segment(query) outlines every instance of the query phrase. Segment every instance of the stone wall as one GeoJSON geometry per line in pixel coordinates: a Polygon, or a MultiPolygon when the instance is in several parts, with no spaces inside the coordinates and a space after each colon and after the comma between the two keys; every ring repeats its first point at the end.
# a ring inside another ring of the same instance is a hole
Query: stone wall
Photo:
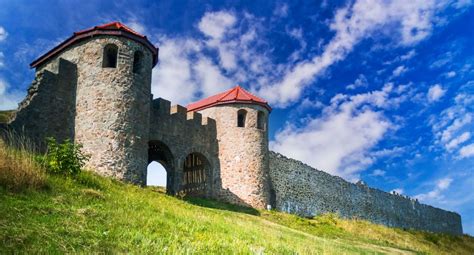
{"type": "MultiPolygon", "coordinates": [[[[77,65],[77,86],[75,102],[75,119],[71,122],[75,128],[74,135],[75,141],[82,144],[84,152],[91,155],[86,167],[93,169],[101,174],[142,184],[144,170],[147,165],[147,159],[151,86],[152,52],[140,43],[121,37],[103,35],[90,38],[74,44],[54,58],[37,68],[38,72],[46,70],[56,71],[59,57],[65,59],[77,65]],[[117,68],[103,68],[103,53],[104,47],[109,44],[118,46],[117,68]],[[133,56],[136,51],[141,51],[143,55],[141,72],[133,74],[133,56]]],[[[50,122],[55,120],[54,115],[50,115],[50,122]]],[[[46,107],[55,108],[51,103],[46,107]]]]}
{"type": "Polygon", "coordinates": [[[259,111],[264,113],[265,123],[268,123],[268,113],[267,109],[259,105],[247,104],[236,104],[219,105],[199,111],[205,116],[211,117],[216,120],[219,159],[220,165],[220,174],[221,178],[220,183],[219,198],[228,202],[256,208],[264,208],[270,203],[269,199],[268,154],[268,134],[267,129],[257,129],[257,116],[259,111]],[[244,109],[247,113],[246,116],[245,127],[237,127],[237,112],[244,109]]]}
{"type": "Polygon", "coordinates": [[[27,96],[19,105],[19,107],[12,117],[8,127],[14,130],[18,133],[27,137],[44,149],[45,137],[54,137],[60,141],[74,138],[74,128],[75,104],[77,80],[77,68],[75,64],[63,59],[58,59],[54,72],[47,70],[38,71],[34,80],[28,90],[27,96]]]}
{"type": "Polygon", "coordinates": [[[345,218],[356,218],[368,220],[375,223],[393,227],[418,229],[436,232],[442,232],[454,234],[462,234],[461,218],[459,214],[439,209],[420,203],[416,200],[399,195],[390,194],[377,189],[371,188],[363,184],[355,184],[347,182],[343,179],[315,169],[296,160],[287,158],[280,154],[270,151],[270,175],[277,209],[285,212],[292,213],[307,217],[325,213],[336,213],[345,218]]]}
{"type": "Polygon", "coordinates": [[[150,144],[158,146],[162,155],[160,160],[167,171],[168,181],[168,192],[174,194],[182,190],[183,170],[184,162],[187,156],[192,153],[196,153],[202,156],[205,160],[207,176],[205,185],[205,196],[212,197],[217,197],[214,191],[219,189],[219,173],[218,148],[216,136],[216,124],[214,120],[209,118],[203,118],[201,114],[192,112],[188,113],[186,108],[180,105],[171,106],[170,101],[159,98],[152,101],[152,106],[150,124],[150,132],[149,136],[150,144]]]}
{"type": "Polygon", "coordinates": [[[145,178],[148,156],[148,140],[150,112],[152,52],[141,44],[127,38],[103,35],[89,38],[74,44],[37,68],[35,80],[29,90],[27,98],[22,102],[11,125],[16,131],[24,130],[41,143],[45,136],[53,136],[61,140],[69,138],[83,145],[83,151],[92,156],[85,166],[104,175],[142,184],[145,178]],[[118,46],[118,55],[116,68],[103,68],[103,50],[108,43],[118,46]],[[133,59],[136,51],[143,52],[140,72],[133,72],[133,59]]]}

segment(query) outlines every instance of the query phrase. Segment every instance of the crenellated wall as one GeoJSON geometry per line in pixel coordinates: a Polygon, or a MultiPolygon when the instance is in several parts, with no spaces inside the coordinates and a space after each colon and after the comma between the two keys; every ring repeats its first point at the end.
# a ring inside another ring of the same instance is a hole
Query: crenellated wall
{"type": "Polygon", "coordinates": [[[277,210],[309,217],[325,213],[335,213],[345,218],[357,218],[392,227],[420,229],[435,232],[441,232],[455,234],[462,234],[461,218],[459,214],[436,208],[420,203],[416,200],[392,194],[360,184],[355,184],[348,182],[343,179],[315,169],[301,162],[270,151],[270,175],[273,186],[273,192],[277,210]]]}
{"type": "Polygon", "coordinates": [[[210,118],[203,118],[200,113],[192,112],[188,112],[184,106],[178,105],[171,106],[170,101],[159,98],[152,101],[152,106],[150,124],[150,132],[149,136],[150,144],[157,144],[162,147],[161,151],[167,151],[163,164],[164,164],[168,174],[168,182],[171,182],[168,187],[170,193],[176,193],[182,190],[183,170],[184,161],[189,154],[193,153],[197,153],[203,156],[206,161],[206,169],[209,177],[206,182],[206,191],[204,195],[214,198],[219,186],[219,161],[217,160],[218,148],[216,137],[216,121],[210,118]]]}

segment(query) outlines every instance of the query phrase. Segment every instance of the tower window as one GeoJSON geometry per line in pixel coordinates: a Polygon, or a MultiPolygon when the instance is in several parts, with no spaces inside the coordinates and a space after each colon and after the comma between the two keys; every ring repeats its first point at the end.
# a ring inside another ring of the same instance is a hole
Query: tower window
{"type": "Polygon", "coordinates": [[[109,44],[104,47],[103,56],[103,68],[116,68],[117,66],[118,47],[116,45],[112,44],[109,44]]]}
{"type": "Polygon", "coordinates": [[[257,120],[257,128],[263,130],[265,130],[265,116],[264,112],[260,111],[258,111],[257,120]]]}
{"type": "Polygon", "coordinates": [[[247,111],[242,109],[237,112],[237,126],[240,127],[245,127],[246,117],[247,111]]]}
{"type": "Polygon", "coordinates": [[[136,51],[134,54],[133,69],[133,73],[141,73],[143,66],[143,53],[140,51],[136,51]]]}

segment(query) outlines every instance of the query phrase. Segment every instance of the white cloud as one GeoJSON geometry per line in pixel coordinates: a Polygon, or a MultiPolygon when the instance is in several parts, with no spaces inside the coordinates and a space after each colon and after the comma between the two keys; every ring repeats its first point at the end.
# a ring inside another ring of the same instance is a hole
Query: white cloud
{"type": "Polygon", "coordinates": [[[463,8],[468,6],[472,4],[472,0],[458,0],[454,5],[455,7],[459,9],[459,8],[463,8]]]}
{"type": "Polygon", "coordinates": [[[446,90],[442,88],[440,84],[436,84],[432,86],[431,86],[428,91],[427,96],[429,102],[434,102],[439,100],[446,92],[446,90]]]}
{"type": "Polygon", "coordinates": [[[418,199],[421,201],[426,202],[436,200],[440,200],[444,198],[443,191],[447,190],[450,186],[453,180],[453,179],[449,177],[444,177],[446,178],[439,179],[436,183],[434,188],[430,191],[429,192],[416,195],[414,198],[418,199]]]}
{"type": "Polygon", "coordinates": [[[354,81],[355,82],[351,84],[347,86],[346,85],[346,89],[351,90],[361,87],[365,88],[368,87],[368,82],[366,78],[363,74],[360,74],[358,78],[354,81]]]}
{"type": "Polygon", "coordinates": [[[398,35],[396,39],[403,45],[412,45],[422,40],[430,35],[434,20],[435,12],[443,6],[432,0],[428,1],[422,0],[389,1],[377,0],[358,0],[352,5],[338,10],[329,27],[336,33],[332,40],[326,45],[322,54],[311,59],[299,62],[295,66],[287,67],[281,80],[275,84],[261,86],[260,91],[261,95],[268,99],[277,106],[284,107],[296,100],[300,97],[304,88],[316,79],[326,68],[339,61],[344,59],[357,43],[365,38],[370,37],[373,32],[379,29],[383,28],[387,30],[396,29],[393,34],[398,35]]]}
{"type": "Polygon", "coordinates": [[[465,132],[463,133],[457,137],[453,139],[448,143],[446,145],[446,149],[451,150],[455,148],[459,145],[465,142],[470,139],[471,135],[470,136],[470,132],[465,132]]]}
{"type": "Polygon", "coordinates": [[[199,30],[208,36],[215,39],[219,39],[223,37],[226,32],[226,30],[234,25],[236,21],[236,17],[231,13],[224,11],[217,12],[207,12],[203,17],[198,25],[199,30]]]}
{"type": "Polygon", "coordinates": [[[374,177],[381,176],[385,176],[386,173],[387,172],[380,169],[376,169],[372,172],[371,176],[376,176],[374,177]]]}
{"type": "Polygon", "coordinates": [[[461,148],[459,152],[461,158],[466,158],[474,156],[474,143],[467,145],[461,148]]]}
{"type": "Polygon", "coordinates": [[[4,56],[3,52],[0,52],[0,69],[4,67],[5,65],[4,60],[4,56]]]}
{"type": "Polygon", "coordinates": [[[447,78],[451,78],[456,76],[456,72],[455,71],[452,71],[448,72],[444,74],[447,78]]]}
{"type": "Polygon", "coordinates": [[[299,127],[289,124],[282,130],[276,133],[275,140],[270,143],[271,149],[293,158],[300,160],[314,167],[345,178],[351,180],[358,180],[358,173],[373,163],[376,158],[370,153],[373,148],[393,125],[384,115],[382,111],[376,110],[396,107],[389,99],[394,90],[392,85],[386,85],[382,90],[349,96],[341,94],[334,96],[331,100],[331,104],[323,109],[320,117],[309,119],[305,126],[299,127]]]}
{"type": "Polygon", "coordinates": [[[472,122],[473,118],[472,114],[468,113],[467,113],[463,116],[459,116],[459,117],[454,119],[450,125],[446,127],[443,131],[439,133],[441,137],[441,141],[443,142],[447,142],[448,141],[452,138],[454,133],[472,122]]]}
{"type": "Polygon", "coordinates": [[[409,52],[404,55],[400,56],[400,60],[406,60],[410,59],[416,55],[416,51],[414,50],[410,50],[409,52]]]}
{"type": "Polygon", "coordinates": [[[218,67],[212,63],[210,59],[205,58],[201,58],[196,64],[194,68],[197,78],[199,79],[198,82],[200,84],[202,93],[204,97],[207,97],[216,94],[225,90],[233,86],[234,85],[231,80],[222,75],[218,67]]]}
{"type": "Polygon", "coordinates": [[[152,84],[152,92],[155,97],[161,97],[171,101],[174,104],[180,104],[185,105],[195,100],[221,92],[235,85],[233,81],[224,76],[219,66],[212,62],[210,58],[203,54],[203,49],[205,42],[198,40],[186,38],[173,38],[163,37],[159,39],[160,51],[160,61],[155,69],[153,69],[152,84]]]}
{"type": "Polygon", "coordinates": [[[408,68],[402,65],[400,66],[399,66],[395,69],[394,70],[392,73],[392,77],[397,77],[404,73],[408,71],[408,68]]]}
{"type": "Polygon", "coordinates": [[[16,109],[18,105],[18,103],[22,100],[23,96],[22,94],[17,91],[10,91],[9,93],[9,84],[4,80],[0,78],[0,110],[9,110],[16,109]]]}
{"type": "Polygon", "coordinates": [[[198,91],[198,84],[195,83],[192,78],[192,70],[193,64],[188,55],[195,51],[195,47],[199,47],[199,43],[191,40],[186,40],[162,38],[160,46],[160,61],[155,69],[153,69],[152,82],[152,92],[155,97],[161,97],[170,100],[174,103],[178,103],[183,104],[188,103],[195,98],[195,95],[198,91]]]}
{"type": "Polygon", "coordinates": [[[6,30],[5,31],[4,27],[0,26],[0,42],[5,40],[7,38],[8,34],[6,30]]]}
{"type": "MultiPolygon", "coordinates": [[[[461,92],[453,99],[454,103],[439,114],[431,116],[430,122],[435,136],[435,143],[444,147],[449,153],[458,152],[456,149],[462,144],[467,142],[472,141],[472,133],[474,130],[472,124],[474,120],[474,114],[471,107],[474,102],[474,95],[471,94],[468,87],[473,85],[474,83],[468,83],[460,89],[467,88],[467,93],[461,92]]],[[[459,156],[453,159],[467,157],[470,155],[469,144],[459,150],[459,156]]]]}
{"type": "MultiPolygon", "coordinates": [[[[191,63],[198,64],[201,58],[206,58],[210,61],[201,63],[212,63],[213,76],[218,76],[220,80],[230,80],[236,84],[250,85],[251,91],[268,100],[273,107],[285,107],[300,99],[306,87],[333,64],[344,59],[360,41],[373,35],[387,35],[392,37],[394,44],[399,44],[405,46],[414,44],[428,36],[437,19],[435,14],[445,6],[432,0],[427,1],[415,0],[394,1],[374,0],[357,0],[352,4],[338,10],[329,25],[330,29],[334,31],[335,35],[326,45],[322,46],[322,54],[309,57],[305,56],[307,46],[302,29],[287,27],[287,35],[300,43],[299,49],[289,53],[288,63],[278,63],[273,57],[273,49],[265,38],[268,28],[263,24],[264,19],[256,17],[246,12],[239,14],[229,11],[206,12],[196,26],[205,38],[178,38],[182,41],[194,41],[200,48],[200,50],[179,52],[180,57],[188,58],[181,68],[190,71],[184,73],[183,77],[172,79],[165,79],[170,85],[160,85],[170,87],[174,83],[178,83],[178,89],[182,86],[183,82],[193,82],[201,77],[194,73],[196,68],[191,63]],[[219,61],[214,61],[216,56],[219,61]]],[[[191,88],[193,96],[187,98],[193,98],[202,92],[199,83],[191,88]]],[[[287,5],[277,5],[278,14],[284,15],[288,10],[287,5]]],[[[416,52],[412,50],[399,58],[408,59],[414,56],[416,52]]],[[[358,85],[364,86],[363,76],[358,82],[348,86],[348,90],[358,85]]],[[[404,67],[394,73],[399,75],[408,69],[404,67]]],[[[164,60],[160,67],[169,71],[164,60]]],[[[161,61],[166,50],[161,47],[161,61]]],[[[171,40],[179,40],[176,38],[167,38],[171,40]]]]}
{"type": "MultiPolygon", "coordinates": [[[[0,27],[0,42],[4,41],[7,37],[8,35],[5,29],[1,26],[0,27]]],[[[1,50],[0,53],[0,69],[4,67],[5,66],[4,59],[4,54],[1,50]]]]}
{"type": "MultiPolygon", "coordinates": [[[[171,42],[162,41],[160,45],[161,51],[159,68],[166,71],[160,78],[154,78],[154,87],[173,88],[182,88],[184,83],[189,84],[191,96],[176,95],[163,89],[164,95],[158,95],[181,102],[207,94],[208,89],[202,89],[200,84],[194,83],[203,79],[195,65],[199,62],[201,71],[204,64],[212,64],[212,74],[220,79],[216,82],[226,81],[249,86],[251,91],[268,100],[273,107],[286,107],[297,100],[301,99],[304,89],[330,66],[336,62],[343,60],[358,42],[375,34],[387,34],[393,37],[394,44],[411,45],[429,36],[431,29],[435,22],[436,12],[445,6],[441,4],[437,4],[433,1],[410,0],[388,2],[383,0],[358,0],[353,4],[338,10],[329,25],[331,30],[335,31],[335,36],[324,46],[322,54],[310,57],[305,56],[307,46],[302,29],[287,27],[287,35],[297,40],[301,48],[289,53],[288,63],[278,63],[273,57],[273,49],[265,38],[268,31],[262,19],[245,12],[240,14],[225,10],[205,13],[195,27],[205,36],[201,38],[173,38],[158,36],[158,38],[165,38],[171,42]],[[166,47],[176,42],[193,42],[196,46],[195,50],[186,48],[175,51],[175,55],[184,62],[165,60],[166,47]],[[176,66],[183,72],[179,77],[173,76],[171,68],[168,64],[176,66]],[[158,81],[165,81],[169,84],[158,84],[158,81]]],[[[408,59],[417,53],[413,50],[399,58],[408,59]]],[[[365,86],[361,76],[361,80],[347,87],[350,89],[358,85],[365,86]]],[[[155,75],[160,75],[161,71],[155,71],[155,75]]],[[[155,89],[155,94],[159,91],[155,89]]]]}
{"type": "Polygon", "coordinates": [[[143,24],[139,22],[138,18],[135,16],[130,17],[125,23],[128,26],[133,30],[143,35],[149,34],[146,28],[143,24]]]}
{"type": "Polygon", "coordinates": [[[285,4],[281,4],[277,5],[273,12],[273,15],[280,17],[287,17],[288,15],[288,6],[285,2],[285,4]]]}
{"type": "Polygon", "coordinates": [[[441,190],[444,190],[448,188],[452,182],[454,180],[451,178],[442,178],[444,179],[440,179],[437,183],[437,188],[441,190]]]}
{"type": "Polygon", "coordinates": [[[324,107],[324,104],[321,102],[317,100],[312,100],[308,98],[304,98],[300,104],[298,105],[297,110],[297,111],[301,111],[311,109],[319,109],[324,107]]]}

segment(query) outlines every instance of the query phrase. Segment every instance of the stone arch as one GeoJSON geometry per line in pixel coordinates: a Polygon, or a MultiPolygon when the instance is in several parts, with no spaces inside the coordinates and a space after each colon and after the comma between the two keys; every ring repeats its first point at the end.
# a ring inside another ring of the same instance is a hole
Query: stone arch
{"type": "Polygon", "coordinates": [[[143,64],[144,58],[143,52],[139,51],[135,51],[133,61],[133,73],[141,73],[143,68],[143,64]]]}
{"type": "Polygon", "coordinates": [[[192,149],[185,153],[179,162],[179,166],[181,171],[181,178],[180,176],[181,185],[180,190],[184,192],[186,195],[197,196],[209,196],[212,189],[213,175],[212,173],[213,165],[210,159],[211,159],[207,153],[202,150],[196,149],[192,149]]]}
{"type": "Polygon", "coordinates": [[[115,68],[117,67],[118,57],[118,46],[114,44],[108,44],[104,47],[103,52],[103,62],[102,67],[105,68],[115,68]]]}
{"type": "Polygon", "coordinates": [[[161,141],[153,140],[148,143],[149,148],[148,149],[148,165],[153,161],[159,162],[165,169],[167,173],[167,182],[166,189],[167,193],[172,194],[176,193],[176,176],[175,159],[171,151],[167,145],[161,141]]]}
{"type": "Polygon", "coordinates": [[[247,111],[243,109],[241,109],[237,111],[237,127],[245,127],[246,125],[246,121],[247,111]]]}

